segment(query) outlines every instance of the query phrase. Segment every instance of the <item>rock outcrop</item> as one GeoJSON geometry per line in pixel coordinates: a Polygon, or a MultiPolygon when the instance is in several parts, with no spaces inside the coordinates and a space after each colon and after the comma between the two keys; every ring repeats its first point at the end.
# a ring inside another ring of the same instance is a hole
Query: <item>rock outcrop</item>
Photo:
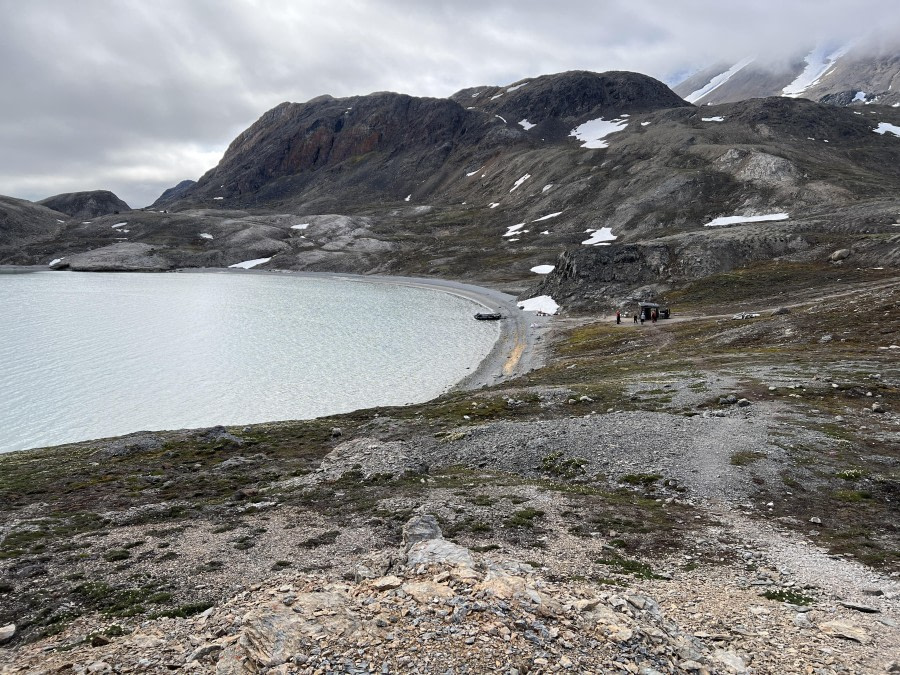
{"type": "Polygon", "coordinates": [[[59,194],[39,201],[37,203],[75,218],[93,218],[105,215],[114,214],[130,211],[130,207],[113,193],[105,190],[91,191],[59,194]]]}
{"type": "Polygon", "coordinates": [[[173,263],[158,255],[152,245],[140,243],[122,242],[101,248],[70,256],[59,267],[66,266],[73,271],[160,271],[173,268],[173,263]]]}

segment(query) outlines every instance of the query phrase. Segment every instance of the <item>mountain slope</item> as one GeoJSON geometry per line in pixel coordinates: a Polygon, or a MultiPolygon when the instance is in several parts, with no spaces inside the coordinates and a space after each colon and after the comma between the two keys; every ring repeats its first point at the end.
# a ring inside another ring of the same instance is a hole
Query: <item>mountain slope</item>
{"type": "Polygon", "coordinates": [[[900,104],[900,49],[873,54],[865,47],[840,46],[818,47],[787,62],[779,63],[767,63],[760,59],[751,57],[734,64],[718,64],[702,70],[674,87],[675,92],[690,102],[700,105],[711,105],[772,96],[800,97],[842,105],[853,103],[879,103],[885,105],[900,104]]]}
{"type": "Polygon", "coordinates": [[[54,239],[62,233],[67,216],[51,209],[31,202],[0,195],[0,264],[25,262],[22,253],[24,248],[33,243],[54,239]]]}
{"type": "Polygon", "coordinates": [[[504,97],[482,95],[482,104],[461,105],[468,95],[461,92],[448,99],[423,99],[388,92],[337,100],[325,95],[303,104],[285,103],[270,111],[232,142],[218,166],[185,192],[181,200],[157,203],[174,205],[242,206],[301,203],[349,205],[403,199],[408,195],[424,200],[443,190],[463,167],[473,168],[513,149],[534,149],[548,140],[563,140],[575,125],[592,118],[687,105],[660,82],[636,73],[590,73],[577,71],[538,78],[507,92],[504,97]],[[527,130],[517,123],[529,117],[537,127],[527,130]]]}

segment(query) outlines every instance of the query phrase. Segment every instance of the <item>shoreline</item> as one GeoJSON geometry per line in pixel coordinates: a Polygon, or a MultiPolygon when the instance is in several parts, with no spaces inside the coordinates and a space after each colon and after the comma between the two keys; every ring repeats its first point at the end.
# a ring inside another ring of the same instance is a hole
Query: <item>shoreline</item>
{"type": "Polygon", "coordinates": [[[173,273],[212,273],[275,275],[350,281],[358,283],[392,284],[439,291],[467,299],[492,311],[498,311],[504,316],[499,322],[500,334],[488,354],[477,364],[472,372],[447,388],[445,392],[474,390],[520,376],[539,366],[543,362],[537,344],[542,338],[540,329],[549,327],[549,317],[522,310],[517,306],[515,297],[494,289],[446,279],[380,275],[364,275],[335,272],[315,272],[284,270],[217,268],[179,268],[173,273]]]}

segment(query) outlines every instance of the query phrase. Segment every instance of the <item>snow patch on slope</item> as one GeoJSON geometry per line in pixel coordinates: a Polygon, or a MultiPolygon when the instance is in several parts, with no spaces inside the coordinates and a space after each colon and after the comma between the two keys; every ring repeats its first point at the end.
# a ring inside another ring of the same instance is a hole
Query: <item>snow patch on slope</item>
{"type": "Polygon", "coordinates": [[[623,130],[629,123],[622,119],[616,119],[609,121],[599,118],[598,119],[590,120],[580,125],[571,131],[569,136],[573,136],[582,142],[581,148],[598,149],[607,148],[608,144],[604,138],[610,134],[623,130]]]}
{"type": "Polygon", "coordinates": [[[272,259],[269,257],[240,262],[229,266],[229,268],[249,269],[268,262],[272,259]]]}
{"type": "Polygon", "coordinates": [[[889,133],[900,137],[900,126],[882,122],[878,126],[877,128],[873,130],[876,133],[883,135],[886,133],[889,133]]]}
{"type": "Polygon", "coordinates": [[[598,229],[590,229],[586,231],[590,235],[589,239],[582,242],[583,245],[609,245],[609,243],[617,238],[617,236],[612,234],[610,227],[602,227],[598,229]]]}
{"type": "Polygon", "coordinates": [[[514,185],[509,192],[511,193],[521,186],[523,183],[531,177],[531,174],[525,174],[516,181],[514,185]]]}
{"type": "Polygon", "coordinates": [[[757,216],[738,216],[718,217],[703,226],[710,227],[734,224],[785,220],[789,218],[789,213],[780,213],[757,216]]]}
{"type": "Polygon", "coordinates": [[[562,210],[561,212],[557,212],[546,215],[539,218],[531,222],[539,222],[551,219],[557,217],[563,213],[562,210]]]}
{"type": "Polygon", "coordinates": [[[727,82],[738,72],[754,61],[756,57],[748,57],[735,64],[728,70],[714,77],[703,87],[689,94],[689,95],[683,98],[690,103],[694,103],[718,88],[727,82]]]}
{"type": "Polygon", "coordinates": [[[509,237],[527,232],[529,231],[520,229],[524,227],[525,223],[521,223],[511,226],[507,226],[507,232],[501,236],[505,237],[509,237]]]}
{"type": "Polygon", "coordinates": [[[548,295],[543,295],[524,300],[516,304],[524,311],[542,312],[553,315],[558,311],[559,305],[548,295]]]}

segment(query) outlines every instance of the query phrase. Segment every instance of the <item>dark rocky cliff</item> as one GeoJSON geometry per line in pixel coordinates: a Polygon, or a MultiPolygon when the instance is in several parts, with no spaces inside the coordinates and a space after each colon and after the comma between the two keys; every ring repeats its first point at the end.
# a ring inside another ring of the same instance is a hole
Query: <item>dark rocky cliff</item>
{"type": "Polygon", "coordinates": [[[501,96],[486,92],[476,100],[461,91],[448,99],[431,99],[384,92],[342,99],[323,96],[304,103],[284,103],[266,113],[232,142],[219,164],[183,193],[180,205],[233,206],[263,206],[269,204],[338,203],[343,207],[403,199],[408,195],[429,200],[446,190],[448,182],[466,168],[475,169],[492,158],[516,151],[535,149],[549,141],[564,142],[573,126],[591,118],[688,106],[662,83],[641,74],[618,72],[600,74],[577,71],[536,78],[501,96]],[[518,123],[525,118],[537,126],[530,132],[518,123]]]}

